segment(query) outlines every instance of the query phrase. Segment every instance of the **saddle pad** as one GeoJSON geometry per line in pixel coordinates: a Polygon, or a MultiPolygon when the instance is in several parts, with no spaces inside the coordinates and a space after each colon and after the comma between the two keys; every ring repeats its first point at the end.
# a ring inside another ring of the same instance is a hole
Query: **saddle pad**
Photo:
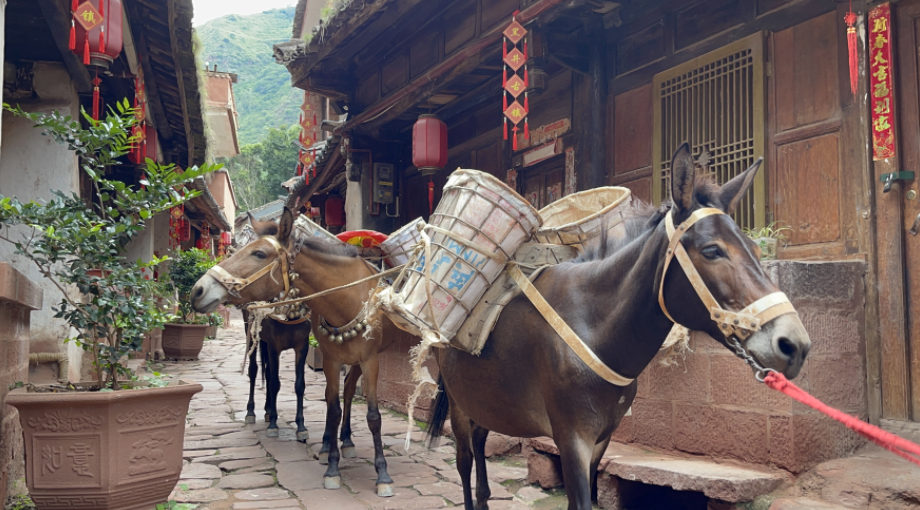
{"type": "MultiPolygon", "coordinates": [[[[503,271],[473,309],[468,317],[460,327],[456,336],[451,341],[452,346],[475,355],[480,353],[506,305],[522,291],[506,271],[503,271]]],[[[544,267],[575,259],[578,255],[578,250],[573,246],[543,244],[537,243],[524,243],[514,254],[514,261],[531,267],[521,266],[522,272],[533,282],[544,267]]]]}

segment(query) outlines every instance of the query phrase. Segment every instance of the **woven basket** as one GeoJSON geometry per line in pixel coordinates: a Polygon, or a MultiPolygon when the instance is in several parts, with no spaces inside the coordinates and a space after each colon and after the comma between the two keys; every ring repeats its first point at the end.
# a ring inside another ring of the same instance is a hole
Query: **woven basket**
{"type": "Polygon", "coordinates": [[[380,243],[379,247],[387,257],[386,261],[392,268],[407,263],[414,247],[420,240],[421,236],[418,227],[425,224],[423,219],[419,217],[401,228],[389,236],[388,239],[380,243]]]}
{"type": "Polygon", "coordinates": [[[507,262],[522,243],[529,241],[542,222],[538,213],[527,201],[501,181],[486,173],[474,170],[457,170],[449,177],[440,202],[424,231],[431,240],[431,255],[433,262],[430,267],[422,253],[409,261],[405,283],[397,290],[412,320],[440,333],[445,339],[453,339],[458,329],[486,291],[504,269],[507,262]],[[430,279],[431,305],[427,299],[425,271],[429,271],[430,279]]]}
{"type": "Polygon", "coordinates": [[[319,225],[310,220],[305,215],[301,215],[295,220],[294,227],[303,231],[314,237],[318,237],[325,241],[335,244],[345,244],[334,235],[319,225]]]}
{"type": "Polygon", "coordinates": [[[623,229],[619,228],[631,206],[631,190],[620,187],[602,187],[571,194],[540,210],[539,214],[543,220],[543,226],[536,231],[535,236],[536,241],[541,243],[573,246],[583,252],[585,242],[599,234],[606,223],[606,228],[611,235],[618,235],[623,229]]]}

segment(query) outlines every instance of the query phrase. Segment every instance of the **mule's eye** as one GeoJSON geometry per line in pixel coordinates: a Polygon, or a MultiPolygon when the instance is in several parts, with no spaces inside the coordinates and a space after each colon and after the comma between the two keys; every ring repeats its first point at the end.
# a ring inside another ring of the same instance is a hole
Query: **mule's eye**
{"type": "Polygon", "coordinates": [[[253,252],[253,256],[260,259],[264,259],[268,256],[262,251],[260,251],[258,250],[253,252]]]}
{"type": "Polygon", "coordinates": [[[725,257],[725,255],[721,248],[715,245],[711,245],[713,246],[708,246],[702,249],[701,252],[703,256],[710,260],[714,260],[716,259],[725,257]]]}

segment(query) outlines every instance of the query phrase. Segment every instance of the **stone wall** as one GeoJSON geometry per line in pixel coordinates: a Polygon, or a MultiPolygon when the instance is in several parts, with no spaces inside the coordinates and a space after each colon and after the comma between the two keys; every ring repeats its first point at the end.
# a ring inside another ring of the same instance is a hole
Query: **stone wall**
{"type": "MultiPolygon", "coordinates": [[[[860,438],[835,422],[756,382],[750,369],[727,349],[704,334],[693,333],[691,351],[675,366],[663,367],[657,358],[639,377],[637,397],[632,407],[632,416],[626,417],[614,436],[616,441],[645,445],[664,450],[778,467],[797,474],[822,461],[849,455],[863,442],[860,438]]],[[[866,420],[867,400],[865,358],[864,275],[867,267],[861,262],[814,262],[777,261],[764,263],[768,274],[787,295],[796,307],[812,340],[812,348],[802,372],[793,382],[830,405],[866,420]]],[[[418,341],[407,334],[401,334],[394,346],[381,354],[378,393],[382,405],[403,412],[414,385],[410,383],[409,350],[418,341]]],[[[427,419],[430,401],[419,402],[416,419],[427,419]]],[[[432,359],[428,369],[437,378],[436,367],[432,359]]]]}
{"type": "MultiPolygon", "coordinates": [[[[18,381],[27,382],[29,367],[30,313],[41,308],[43,295],[42,289],[19,272],[6,262],[0,262],[0,322],[3,326],[0,330],[0,402],[4,400],[10,385],[18,381]]],[[[4,502],[10,493],[10,488],[25,478],[22,434],[17,409],[0,403],[0,504],[4,502]]]]}
{"type": "MultiPolygon", "coordinates": [[[[632,416],[626,417],[614,436],[616,441],[646,445],[667,450],[773,466],[797,473],[826,460],[850,455],[863,442],[857,436],[830,419],[757,382],[748,367],[723,346],[704,334],[693,333],[691,351],[677,366],[665,367],[656,360],[639,376],[637,397],[632,407],[632,416]]],[[[867,397],[865,363],[864,262],[811,262],[777,261],[764,263],[768,274],[788,296],[796,308],[812,340],[812,348],[801,373],[793,382],[827,404],[863,419],[867,419],[867,397]]]]}

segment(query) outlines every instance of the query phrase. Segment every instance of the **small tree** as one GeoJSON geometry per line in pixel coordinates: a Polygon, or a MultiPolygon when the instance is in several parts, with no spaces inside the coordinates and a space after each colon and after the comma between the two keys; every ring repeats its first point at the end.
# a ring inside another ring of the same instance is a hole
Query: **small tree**
{"type": "Polygon", "coordinates": [[[89,127],[85,129],[75,120],[57,113],[37,114],[3,105],[11,113],[31,119],[39,128],[78,155],[82,169],[92,180],[97,194],[89,205],[77,195],[52,190],[52,199],[43,203],[33,201],[24,203],[14,197],[0,197],[0,239],[15,245],[17,252],[33,262],[40,272],[64,294],[63,300],[53,307],[57,317],[65,319],[78,333],[72,340],[93,354],[99,388],[119,389],[118,377],[130,375],[123,363],[129,353],[140,349],[145,335],[166,322],[167,314],[157,304],[157,297],[164,295],[162,286],[145,276],[167,257],[155,258],[148,262],[126,260],[123,254],[128,243],[143,232],[150,217],[180,205],[199,193],[195,191],[183,191],[183,185],[216,167],[192,168],[182,171],[171,165],[160,165],[150,159],[146,160],[145,178],[138,189],[105,177],[107,169],[122,163],[118,160],[127,154],[133,141],[130,134],[137,121],[127,101],[117,104],[117,113],[111,110],[104,120],[94,120],[82,113],[89,127]],[[75,287],[82,295],[82,300],[70,297],[68,285],[75,287]]]}
{"type": "MultiPolygon", "coordinates": [[[[192,307],[190,296],[191,291],[196,282],[212,267],[216,264],[217,260],[211,258],[207,251],[195,248],[177,252],[172,259],[169,266],[169,277],[178,293],[178,304],[179,318],[171,322],[189,324],[196,323],[196,315],[192,307]]],[[[205,316],[202,323],[210,323],[210,318],[205,316]]]]}

